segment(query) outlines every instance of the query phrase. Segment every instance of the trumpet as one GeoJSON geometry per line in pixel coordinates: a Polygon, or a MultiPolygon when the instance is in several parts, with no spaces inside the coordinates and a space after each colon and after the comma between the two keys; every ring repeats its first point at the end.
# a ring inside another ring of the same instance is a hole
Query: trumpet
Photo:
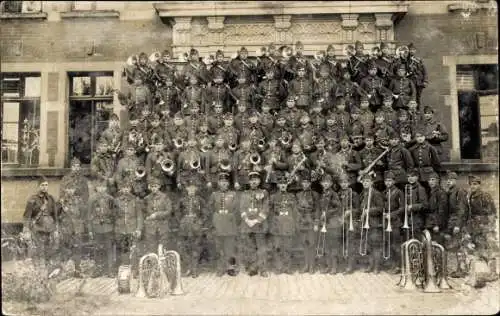
{"type": "Polygon", "coordinates": [[[387,260],[390,258],[391,244],[391,238],[390,240],[392,230],[391,221],[391,191],[389,187],[387,194],[388,207],[387,214],[387,225],[385,225],[386,220],[384,217],[382,218],[383,230],[383,244],[382,255],[385,260],[387,260]]]}
{"type": "Polygon", "coordinates": [[[319,232],[318,236],[318,240],[316,250],[316,256],[319,257],[323,257],[325,253],[326,231],[327,233],[326,224],[327,220],[326,217],[326,213],[327,212],[323,211],[321,216],[322,222],[322,226],[319,232]]]}
{"type": "Polygon", "coordinates": [[[175,138],[174,141],[174,146],[178,149],[182,148],[184,146],[184,142],[182,138],[175,138]]]}
{"type": "Polygon", "coordinates": [[[371,184],[368,190],[368,200],[366,206],[363,210],[363,212],[361,216],[361,225],[362,223],[360,241],[359,253],[361,256],[365,256],[367,254],[367,250],[368,232],[370,228],[369,223],[369,214],[371,202],[372,191],[372,187],[371,184]],[[363,218],[364,220],[364,225],[363,222],[363,218]]]}
{"type": "Polygon", "coordinates": [[[354,231],[353,222],[352,211],[352,207],[353,197],[352,188],[348,188],[347,191],[347,200],[348,207],[346,206],[344,202],[342,203],[343,211],[342,229],[343,235],[342,233],[343,249],[343,257],[348,259],[349,255],[349,234],[348,232],[352,232],[354,231]],[[345,217],[347,207],[348,208],[349,213],[349,221],[348,231],[347,233],[346,230],[345,217]]]}
{"type": "Polygon", "coordinates": [[[404,214],[404,218],[403,229],[406,229],[407,234],[407,241],[409,238],[409,229],[410,229],[409,225],[408,212],[410,212],[411,219],[411,237],[413,240],[413,214],[409,208],[412,203],[412,188],[409,184],[405,185],[405,201],[404,214]]]}
{"type": "Polygon", "coordinates": [[[249,160],[250,158],[250,163],[254,165],[258,165],[261,161],[261,158],[259,154],[255,152],[251,154],[249,160]]]}
{"type": "Polygon", "coordinates": [[[170,158],[166,158],[162,160],[161,159],[160,165],[162,170],[167,173],[169,174],[173,173],[174,168],[175,164],[174,164],[173,160],[169,159],[170,158]]]}
{"type": "Polygon", "coordinates": [[[145,177],[146,173],[146,171],[144,167],[142,166],[138,166],[140,167],[137,167],[135,171],[135,175],[137,179],[141,179],[145,177]]]}

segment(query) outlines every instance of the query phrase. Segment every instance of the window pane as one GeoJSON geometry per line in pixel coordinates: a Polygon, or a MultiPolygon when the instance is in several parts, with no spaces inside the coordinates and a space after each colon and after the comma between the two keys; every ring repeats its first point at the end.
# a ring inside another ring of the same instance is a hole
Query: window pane
{"type": "Polygon", "coordinates": [[[479,124],[478,97],[476,93],[472,92],[458,92],[459,113],[460,143],[461,155],[462,159],[480,159],[480,131],[479,124]]]}
{"type": "Polygon", "coordinates": [[[100,102],[96,102],[95,131],[95,137],[94,139],[96,143],[99,140],[101,135],[108,126],[109,121],[110,117],[113,112],[113,105],[112,101],[104,101],[100,102]]]}
{"type": "Polygon", "coordinates": [[[481,130],[481,142],[482,146],[481,151],[483,161],[494,162],[498,162],[499,137],[498,136],[498,95],[492,95],[488,96],[480,96],[479,101],[481,116],[480,120],[481,130]]]}
{"type": "Polygon", "coordinates": [[[72,95],[76,96],[91,95],[91,78],[87,76],[85,77],[73,77],[72,80],[72,95]]]}
{"type": "Polygon", "coordinates": [[[76,10],[92,10],[92,6],[95,1],[74,1],[73,4],[73,9],[76,10]]]}
{"type": "Polygon", "coordinates": [[[21,96],[20,89],[20,78],[3,78],[2,83],[2,96],[7,97],[19,97],[21,96]]]}
{"type": "Polygon", "coordinates": [[[19,132],[17,123],[2,123],[2,163],[17,163],[18,159],[18,138],[19,132]]]}
{"type": "Polygon", "coordinates": [[[92,139],[91,135],[92,131],[91,129],[93,120],[92,117],[92,101],[71,101],[70,105],[69,122],[69,131],[70,157],[76,156],[81,160],[82,164],[90,164],[91,157],[92,139]]]}
{"type": "Polygon", "coordinates": [[[41,12],[42,5],[41,2],[43,1],[22,1],[22,12],[25,13],[30,13],[41,12]]]}
{"type": "Polygon", "coordinates": [[[18,122],[19,120],[19,103],[17,102],[4,102],[3,105],[3,117],[2,115],[3,122],[18,122]]]}
{"type": "Polygon", "coordinates": [[[112,95],[113,93],[113,82],[114,78],[111,76],[104,76],[100,77],[96,77],[96,95],[112,95]]]}
{"type": "Polygon", "coordinates": [[[39,77],[26,77],[25,80],[25,94],[23,94],[27,97],[38,97],[40,96],[41,86],[40,87],[41,78],[39,77]]]}

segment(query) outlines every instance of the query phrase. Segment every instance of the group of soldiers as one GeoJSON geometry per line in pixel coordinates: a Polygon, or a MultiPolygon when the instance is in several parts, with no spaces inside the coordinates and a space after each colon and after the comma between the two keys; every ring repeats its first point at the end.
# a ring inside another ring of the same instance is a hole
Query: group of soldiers
{"type": "Polygon", "coordinates": [[[118,94],[119,101],[128,109],[129,126],[122,131],[118,117],[112,114],[108,127],[101,135],[91,163],[91,175],[96,192],[89,195],[87,180],[80,173],[80,162],[76,158],[71,161],[72,171],[62,179],[59,202],[46,194],[46,180],[40,180],[40,191],[29,200],[25,215],[25,234],[42,236],[42,247],[48,247],[53,231],[61,231],[62,247],[69,248],[78,269],[83,241],[89,238],[101,246],[98,261],[107,274],[115,275],[117,266],[127,261],[137,268],[137,257],[156,250],[159,243],[179,251],[185,275],[198,276],[200,262],[210,243],[215,244],[218,275],[246,270],[251,275],[267,276],[270,269],[280,273],[293,273],[295,258],[301,262],[301,273],[338,273],[340,261],[345,261],[344,273],[352,273],[361,257],[368,258],[367,272],[379,273],[384,258],[394,273],[399,273],[401,243],[428,228],[438,241],[451,240],[465,233],[471,234],[478,250],[490,249],[489,238],[496,212],[491,196],[479,189],[480,179],[471,176],[469,192],[456,186],[457,175],[451,171],[440,184],[442,145],[449,138],[444,126],[435,120],[433,107],[420,105],[420,96],[427,83],[425,67],[412,44],[398,48],[396,56],[390,54],[388,45],[383,43],[366,56],[361,42],[348,46],[346,58],[337,59],[332,45],[312,59],[303,55],[303,45],[298,41],[294,51],[288,46],[277,48],[272,44],[262,49],[262,55],[253,60],[243,46],[236,57],[227,62],[222,51],[217,51],[214,58],[201,59],[196,49],[190,50],[187,63],[180,69],[172,62],[168,51],[147,56],[143,53],[129,58],[124,73],[130,84],[130,92],[118,94]],[[386,246],[383,236],[389,223],[392,227],[390,242],[386,246]],[[39,229],[47,218],[49,229],[39,229]],[[409,219],[411,225],[402,229],[409,219]]]}

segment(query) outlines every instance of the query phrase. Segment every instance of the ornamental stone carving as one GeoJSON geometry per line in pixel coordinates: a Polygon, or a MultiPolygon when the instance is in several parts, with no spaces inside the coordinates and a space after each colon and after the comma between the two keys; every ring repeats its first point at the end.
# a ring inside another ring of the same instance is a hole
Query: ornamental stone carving
{"type": "Polygon", "coordinates": [[[190,32],[191,34],[191,22],[192,18],[190,17],[175,17],[175,23],[173,26],[173,43],[177,46],[186,45],[190,45],[191,43],[190,32]]]}
{"type": "Polygon", "coordinates": [[[276,32],[275,37],[275,41],[278,43],[289,43],[292,41],[292,37],[289,33],[289,29],[291,26],[291,15],[274,15],[275,26],[276,32]]]}

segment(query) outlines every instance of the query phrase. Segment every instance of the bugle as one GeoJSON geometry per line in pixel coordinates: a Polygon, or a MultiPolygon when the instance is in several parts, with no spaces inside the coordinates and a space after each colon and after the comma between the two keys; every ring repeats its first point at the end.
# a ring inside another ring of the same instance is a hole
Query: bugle
{"type": "Polygon", "coordinates": [[[389,152],[390,148],[388,147],[378,156],[364,169],[359,171],[359,175],[357,181],[360,182],[361,178],[364,174],[366,174],[370,173],[372,168],[389,152]]]}
{"type": "Polygon", "coordinates": [[[387,201],[388,205],[387,210],[387,225],[385,224],[386,220],[386,214],[382,217],[383,231],[383,244],[382,255],[385,260],[387,260],[390,258],[391,250],[391,235],[392,231],[391,220],[391,192],[390,188],[388,188],[387,197],[387,201]]]}
{"type": "Polygon", "coordinates": [[[368,232],[370,228],[369,223],[369,215],[371,203],[372,189],[372,185],[370,185],[368,189],[368,200],[365,208],[363,209],[361,217],[361,224],[362,226],[360,228],[361,232],[360,241],[359,254],[364,257],[367,253],[368,239],[368,232]]]}
{"type": "Polygon", "coordinates": [[[344,258],[348,258],[349,254],[349,232],[353,232],[354,231],[353,222],[352,211],[353,211],[352,207],[353,197],[352,188],[348,188],[347,191],[347,207],[345,201],[342,201],[343,215],[342,228],[343,236],[342,234],[343,240],[342,238],[343,244],[343,256],[344,258]],[[349,225],[346,233],[345,221],[346,211],[350,212],[349,213],[349,225]]]}

